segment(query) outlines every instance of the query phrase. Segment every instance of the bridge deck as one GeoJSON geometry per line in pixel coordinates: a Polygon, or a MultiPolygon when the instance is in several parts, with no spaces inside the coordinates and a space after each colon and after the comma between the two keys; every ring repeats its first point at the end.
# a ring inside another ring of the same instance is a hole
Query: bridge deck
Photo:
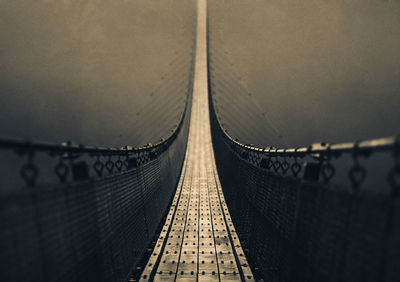
{"type": "Polygon", "coordinates": [[[195,75],[192,108],[187,151],[177,190],[167,218],[155,247],[141,277],[141,281],[152,280],[159,281],[163,280],[210,281],[228,281],[253,280],[253,276],[242,249],[223,196],[215,164],[211,138],[208,103],[206,45],[206,0],[199,0],[198,5],[197,40],[195,75]]]}

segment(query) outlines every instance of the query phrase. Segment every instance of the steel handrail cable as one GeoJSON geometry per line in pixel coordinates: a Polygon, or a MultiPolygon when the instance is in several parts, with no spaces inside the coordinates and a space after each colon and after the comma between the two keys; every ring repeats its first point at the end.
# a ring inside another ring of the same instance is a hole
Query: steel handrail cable
{"type": "Polygon", "coordinates": [[[168,76],[172,76],[176,80],[166,80],[165,77],[162,81],[166,82],[164,83],[159,83],[155,90],[148,92],[152,94],[148,94],[147,96],[154,97],[147,100],[147,102],[140,109],[137,113],[145,112],[148,108],[152,106],[152,102],[153,103],[157,100],[163,98],[163,97],[164,96],[160,94],[167,92],[165,91],[173,91],[170,89],[176,87],[176,84],[183,81],[182,80],[185,78],[181,75],[177,75],[186,68],[188,65],[183,64],[178,67],[173,70],[175,71],[168,72],[168,76]],[[164,90],[167,89],[169,90],[164,90]]]}
{"type": "MultiPolygon", "coordinates": [[[[259,108],[259,113],[254,111],[254,105],[248,104],[249,100],[253,103],[252,99],[248,99],[248,94],[243,92],[232,90],[225,89],[228,93],[240,93],[236,96],[238,101],[233,100],[229,100],[228,104],[232,105],[237,104],[236,107],[240,113],[247,112],[246,117],[253,116],[252,120],[255,121],[262,119],[266,119],[264,114],[259,108]],[[240,100],[243,103],[239,103],[240,100]]],[[[268,138],[271,136],[267,136],[267,131],[264,131],[262,126],[256,124],[250,123],[254,131],[262,132],[261,134],[264,138],[268,138]]],[[[268,127],[270,128],[270,132],[274,134],[276,138],[279,138],[279,133],[268,123],[268,127]]],[[[219,79],[220,84],[219,82],[218,86],[222,88],[220,91],[225,87],[229,87],[225,85],[225,79],[219,79]]],[[[228,99],[227,95],[219,95],[218,100],[226,100],[228,99]]],[[[236,123],[239,119],[234,119],[236,123]]],[[[246,125],[247,128],[250,125],[246,125]]]]}
{"type": "MultiPolygon", "coordinates": [[[[219,119],[217,117],[216,122],[228,141],[242,149],[259,153],[267,153],[271,156],[281,156],[284,154],[291,157],[304,157],[304,155],[323,154],[328,152],[337,154],[354,152],[355,147],[360,153],[364,152],[364,153],[372,151],[386,151],[395,149],[398,145],[397,137],[393,136],[385,137],[374,139],[358,141],[337,143],[331,144],[329,146],[317,145],[310,145],[309,147],[287,148],[273,148],[269,147],[265,148],[260,148],[255,146],[247,145],[237,141],[224,131],[219,119]]],[[[210,89],[209,93],[210,97],[210,106],[215,115],[215,113],[212,96],[212,81],[210,73],[210,64],[208,64],[209,85],[210,89]]],[[[210,43],[208,42],[207,50],[210,50],[210,43]]],[[[210,52],[208,52],[208,62],[210,59],[210,52]]],[[[314,143],[317,144],[326,144],[326,142],[314,143]]]]}
{"type": "MultiPolygon", "coordinates": [[[[78,144],[73,144],[69,142],[58,143],[34,140],[29,140],[18,138],[0,138],[0,149],[13,149],[31,152],[32,151],[44,151],[56,153],[72,153],[89,154],[122,155],[124,156],[128,154],[138,153],[158,148],[162,146],[175,136],[181,126],[186,113],[186,109],[188,104],[186,99],[184,111],[183,112],[179,123],[175,130],[166,136],[163,141],[160,141],[155,144],[135,147],[127,145],[119,148],[115,147],[97,146],[78,144]]],[[[189,96],[189,93],[185,94],[189,96]]]]}
{"type": "MultiPolygon", "coordinates": [[[[287,141],[286,140],[279,131],[273,124],[270,120],[270,118],[266,116],[266,114],[260,107],[257,103],[255,103],[254,99],[248,99],[245,101],[251,101],[249,102],[253,104],[253,107],[255,107],[259,110],[260,114],[260,117],[267,122],[268,126],[273,132],[275,136],[279,139],[284,139],[282,140],[285,145],[287,145],[287,141]]],[[[241,88],[247,97],[249,92],[242,84],[236,81],[236,79],[233,79],[233,83],[237,82],[236,83],[238,86],[238,88],[241,88]]],[[[218,80],[222,82],[222,83],[226,82],[227,84],[227,81],[223,79],[218,80]]],[[[268,136],[264,136],[264,138],[266,137],[268,136]]],[[[230,73],[228,72],[227,72],[228,74],[230,73]]],[[[232,75],[233,77],[233,72],[232,75]]]]}
{"type": "MultiPolygon", "coordinates": [[[[145,129],[141,131],[139,135],[137,136],[138,140],[142,140],[143,136],[144,136],[148,137],[148,141],[152,141],[154,137],[154,134],[151,138],[148,133],[154,132],[158,132],[161,126],[161,128],[165,128],[165,125],[169,125],[170,123],[169,122],[178,118],[185,105],[185,101],[184,98],[186,97],[180,97],[180,101],[182,98],[182,102],[178,104],[176,100],[170,99],[169,98],[168,103],[162,104],[166,107],[168,107],[168,111],[172,112],[171,113],[167,118],[165,115],[161,115],[159,111],[157,115],[155,114],[151,115],[151,119],[147,119],[147,123],[151,124],[155,124],[157,125],[154,127],[145,127],[145,129]],[[170,107],[171,104],[176,106],[175,107],[175,108],[170,107]],[[175,110],[173,115],[172,113],[174,109],[175,110]],[[164,118],[160,120],[160,117],[164,118]],[[155,121],[159,122],[155,123],[155,121]]],[[[176,123],[169,127],[169,129],[173,130],[173,126],[176,126],[176,123]]],[[[156,109],[153,110],[156,112],[156,109]]],[[[167,131],[167,129],[164,130],[167,131]]]]}
{"type": "Polygon", "coordinates": [[[168,94],[176,90],[183,82],[187,81],[187,78],[183,76],[178,74],[185,69],[191,67],[188,65],[182,65],[178,68],[174,70],[176,71],[169,73],[176,79],[172,80],[166,80],[164,77],[164,83],[160,83],[160,84],[161,85],[157,86],[157,91],[152,91],[147,95],[154,98],[152,98],[147,100],[147,102],[135,113],[138,115],[144,112],[145,114],[153,105],[153,104],[160,100],[160,99],[165,98],[166,94],[168,94]]]}
{"type": "MultiPolygon", "coordinates": [[[[152,110],[145,113],[149,115],[149,117],[142,119],[138,119],[137,122],[143,122],[145,119],[146,123],[148,123],[152,124],[157,119],[159,119],[160,115],[160,113],[164,113],[170,111],[169,105],[175,104],[180,100],[182,99],[182,94],[179,95],[174,95],[171,99],[167,99],[166,103],[157,103],[155,102],[159,100],[156,100],[152,103],[156,103],[156,107],[151,109],[152,110]],[[160,108],[163,109],[159,111],[160,108]],[[158,113],[156,114],[153,113],[158,113]]],[[[184,82],[183,84],[176,86],[176,88],[171,90],[168,94],[175,92],[180,92],[183,90],[185,90],[181,93],[184,93],[190,90],[187,86],[186,87],[184,82]],[[184,88],[180,91],[177,90],[180,89],[184,88]]],[[[140,137],[141,137],[150,130],[152,130],[151,128],[147,127],[144,131],[143,130],[139,136],[140,137]]],[[[185,81],[189,80],[189,85],[191,80],[190,74],[188,78],[183,78],[180,80],[185,81]]]]}
{"type": "MultiPolygon", "coordinates": [[[[235,124],[242,123],[239,121],[244,121],[244,119],[238,118],[238,116],[253,120],[258,120],[263,117],[252,110],[253,108],[248,106],[247,99],[241,95],[236,95],[239,99],[235,100],[233,99],[226,103],[230,106],[226,107],[224,106],[223,108],[228,110],[222,110],[225,112],[230,112],[237,114],[232,116],[235,117],[229,121],[235,121],[235,124]],[[239,102],[242,101],[243,103],[239,102]]],[[[249,127],[256,132],[265,138],[267,137],[266,133],[261,126],[257,126],[257,124],[251,123],[245,123],[242,127],[249,129],[249,127]]],[[[225,97],[228,95],[218,95],[218,101],[222,100],[226,100],[230,97],[225,97]]],[[[238,91],[232,91],[226,90],[227,92],[232,93],[238,91]]],[[[222,88],[220,91],[225,92],[222,88]]]]}
{"type": "MultiPolygon", "coordinates": [[[[175,95],[171,97],[172,92],[173,93],[180,92],[183,94],[185,89],[185,83],[181,83],[180,85],[175,85],[174,88],[170,89],[167,91],[162,94],[164,95],[160,95],[149,103],[147,104],[146,108],[144,108],[140,111],[136,113],[137,116],[141,116],[142,118],[136,119],[134,125],[139,124],[143,125],[143,122],[148,121],[149,116],[153,118],[155,110],[160,107],[160,104],[164,105],[168,104],[176,98],[175,95]],[[165,100],[166,104],[161,103],[159,102],[164,102],[165,100]],[[148,118],[144,118],[142,117],[146,117],[148,118]],[[145,111],[143,110],[148,109],[145,111]],[[156,107],[153,106],[156,105],[156,107]],[[168,98],[170,99],[165,99],[168,98]]],[[[166,112],[167,109],[162,110],[166,112]]],[[[186,79],[181,79],[184,80],[188,80],[186,79]]]]}

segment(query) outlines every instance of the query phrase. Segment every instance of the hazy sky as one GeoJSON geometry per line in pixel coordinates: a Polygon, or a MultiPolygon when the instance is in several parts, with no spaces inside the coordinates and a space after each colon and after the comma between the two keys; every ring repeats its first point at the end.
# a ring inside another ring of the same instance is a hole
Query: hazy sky
{"type": "MultiPolygon", "coordinates": [[[[306,145],[316,141],[328,141],[332,142],[349,141],[362,138],[372,138],[400,133],[400,1],[362,0],[334,1],[312,0],[297,1],[289,0],[250,1],[230,0],[222,1],[210,0],[209,7],[211,14],[212,48],[223,61],[230,60],[234,65],[229,67],[241,77],[240,82],[251,96],[239,104],[245,113],[250,108],[264,113],[265,118],[260,115],[247,123],[255,134],[251,136],[242,134],[238,122],[239,116],[235,114],[227,124],[243,142],[279,145],[272,124],[291,146],[306,145]],[[257,124],[268,136],[256,133],[254,128],[257,124]]],[[[225,95],[234,97],[233,91],[227,91],[225,95]]],[[[237,100],[231,98],[232,104],[237,100]]],[[[231,89],[239,89],[236,85],[231,89]]]]}
{"type": "MultiPolygon", "coordinates": [[[[71,139],[79,142],[103,145],[141,144],[158,139],[176,123],[187,81],[195,14],[195,1],[177,0],[55,1],[0,0],[0,103],[2,107],[0,126],[1,135],[61,141],[71,139]]],[[[399,133],[400,102],[400,1],[362,0],[336,1],[311,0],[297,1],[289,0],[251,1],[233,0],[209,0],[209,6],[214,53],[216,71],[225,72],[225,78],[218,81],[224,90],[222,96],[225,121],[233,133],[243,142],[250,143],[299,146],[316,141],[336,142],[390,135],[399,133]]]]}
{"type": "Polygon", "coordinates": [[[50,0],[44,1],[0,0],[0,101],[1,107],[0,136],[23,137],[52,141],[74,140],[78,142],[102,145],[138,145],[160,137],[144,130],[150,126],[159,126],[155,129],[162,136],[171,129],[179,112],[187,85],[189,63],[191,58],[193,27],[195,16],[195,1],[179,0],[118,0],[110,1],[82,0],[50,0]],[[166,100],[173,100],[176,107],[161,110],[156,108],[166,100]],[[153,99],[156,103],[149,107],[153,99]],[[153,110],[152,114],[144,113],[153,110]]]}

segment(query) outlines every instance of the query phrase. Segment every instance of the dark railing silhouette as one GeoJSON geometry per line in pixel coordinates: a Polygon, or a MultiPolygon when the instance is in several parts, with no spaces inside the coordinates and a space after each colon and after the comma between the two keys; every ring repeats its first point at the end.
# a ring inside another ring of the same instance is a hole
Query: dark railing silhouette
{"type": "Polygon", "coordinates": [[[218,103],[214,95],[214,86],[219,84],[218,77],[214,78],[212,51],[208,40],[208,64],[210,113],[213,143],[217,167],[225,197],[233,220],[255,274],[268,281],[397,281],[400,276],[400,207],[398,198],[400,190],[400,138],[393,137],[337,144],[319,143],[308,147],[279,149],[274,147],[260,148],[241,142],[229,135],[218,114],[218,103]],[[388,158],[393,164],[382,181],[388,183],[391,192],[376,193],[361,189],[368,172],[361,159],[375,154],[379,151],[388,152],[393,156],[388,158]],[[344,154],[352,157],[352,163],[348,169],[347,176],[350,182],[351,190],[331,182],[338,168],[334,160],[343,158],[344,154]]]}
{"type": "Polygon", "coordinates": [[[0,196],[0,281],[30,280],[34,281],[127,281],[133,270],[144,256],[161,222],[174,193],[185,154],[189,125],[193,77],[193,60],[190,69],[185,106],[178,123],[165,138],[157,143],[135,148],[130,146],[121,148],[99,147],[72,144],[67,142],[62,144],[6,139],[0,139],[0,150],[13,150],[26,161],[20,169],[20,175],[28,187],[0,196]],[[43,184],[38,181],[42,164],[37,160],[38,156],[48,154],[56,159],[53,170],[60,184],[43,184]]]}

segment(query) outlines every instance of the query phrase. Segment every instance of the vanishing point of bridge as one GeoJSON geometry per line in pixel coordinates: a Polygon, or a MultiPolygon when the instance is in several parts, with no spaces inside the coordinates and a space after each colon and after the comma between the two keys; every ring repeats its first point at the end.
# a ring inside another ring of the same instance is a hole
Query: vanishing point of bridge
{"type": "Polygon", "coordinates": [[[22,187],[0,195],[0,281],[171,281],[372,281],[400,281],[400,138],[393,137],[337,144],[319,143],[297,148],[258,148],[250,144],[244,144],[230,135],[219,112],[222,106],[219,91],[236,92],[225,80],[230,77],[211,36],[212,28],[207,20],[206,0],[198,0],[196,50],[194,60],[186,71],[189,77],[184,93],[185,105],[178,122],[166,137],[156,143],[138,147],[126,146],[122,148],[88,146],[66,142],[61,144],[0,138],[0,147],[5,159],[20,164],[19,177],[6,175],[16,181],[15,186],[22,187]],[[386,171],[378,175],[371,163],[386,171]]]}
{"type": "Polygon", "coordinates": [[[206,0],[200,0],[198,4],[197,38],[192,105],[187,150],[177,189],[167,218],[152,254],[141,277],[142,281],[152,280],[157,281],[250,281],[254,279],[232,222],[224,197],[216,168],[211,138],[208,98],[206,28],[206,0]]]}

